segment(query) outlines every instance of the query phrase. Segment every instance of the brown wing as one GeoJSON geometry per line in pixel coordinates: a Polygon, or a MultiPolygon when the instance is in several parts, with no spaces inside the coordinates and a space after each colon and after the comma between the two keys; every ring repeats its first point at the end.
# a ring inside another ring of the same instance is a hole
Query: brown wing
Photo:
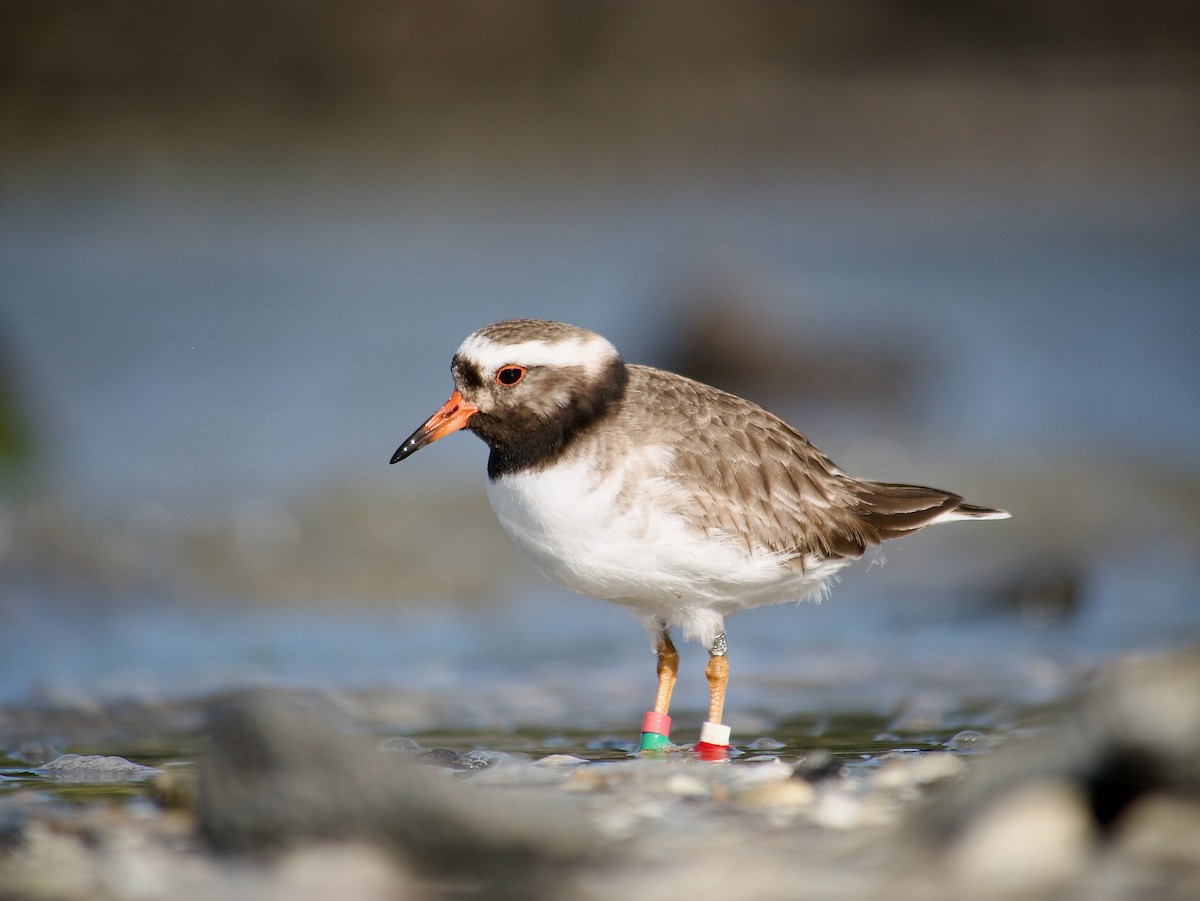
{"type": "Polygon", "coordinates": [[[671,473],[687,477],[688,490],[678,498],[679,512],[699,530],[743,537],[749,546],[795,556],[856,557],[880,540],[879,530],[854,512],[862,502],[856,484],[796,430],[757,405],[698,382],[647,367],[631,366],[627,411],[632,406],[651,413],[653,423],[643,440],[663,443],[674,450],[671,473]]]}
{"type": "Polygon", "coordinates": [[[753,403],[695,381],[647,367],[630,366],[628,413],[634,406],[652,414],[647,434],[637,439],[672,447],[671,473],[687,477],[687,489],[677,496],[678,511],[700,531],[743,537],[751,551],[757,547],[792,556],[800,566],[810,553],[825,559],[861,556],[868,547],[911,533],[940,519],[1006,518],[1004,511],[966,504],[958,494],[933,488],[853,479],[845,474],[794,428],[753,403]]]}

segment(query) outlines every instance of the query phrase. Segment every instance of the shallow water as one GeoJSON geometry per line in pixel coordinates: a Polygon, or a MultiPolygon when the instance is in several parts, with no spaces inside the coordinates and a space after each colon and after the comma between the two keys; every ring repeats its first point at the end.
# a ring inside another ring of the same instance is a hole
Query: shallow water
{"type": "MultiPolygon", "coordinates": [[[[32,589],[25,604],[10,592],[0,639],[0,701],[74,705],[123,700],[156,703],[193,699],[250,685],[300,690],[373,691],[395,695],[397,727],[417,730],[446,726],[510,728],[518,723],[616,727],[634,722],[652,694],[654,666],[648,639],[638,624],[618,608],[536,583],[481,610],[341,605],[316,609],[264,604],[192,603],[156,598],[99,606],[56,604],[32,589]]],[[[912,703],[951,709],[966,702],[1036,704],[1072,690],[1093,667],[1123,655],[1151,653],[1191,643],[1200,632],[1200,578],[1193,563],[1164,556],[1155,568],[1156,580],[1116,566],[1092,574],[1084,600],[1056,621],[1030,620],[1009,603],[967,603],[950,593],[903,596],[874,569],[854,570],[826,602],[786,605],[743,612],[728,622],[732,672],[729,712],[753,723],[804,713],[854,709],[889,715],[912,703]]],[[[706,703],[703,649],[684,644],[675,712],[699,714],[706,703]]]]}
{"type": "Polygon", "coordinates": [[[412,479],[478,477],[480,450],[467,440],[447,441],[402,475],[383,466],[393,449],[449,393],[448,358],[468,331],[497,319],[530,314],[580,323],[609,336],[630,361],[665,360],[702,294],[725,291],[750,320],[808,353],[885,345],[908,353],[927,370],[914,405],[886,412],[834,404],[796,404],[805,386],[782,387],[767,398],[846,468],[887,466],[880,476],[929,478],[921,462],[1030,463],[1064,454],[1193,464],[1200,452],[1200,367],[1191,337],[1200,330],[1199,212],[1191,195],[1132,191],[1121,183],[1083,192],[914,176],[902,180],[774,174],[758,180],[657,178],[641,183],[574,182],[561,176],[510,185],[438,182],[392,174],[378,178],[270,177],[182,171],[156,178],[44,178],[10,182],[0,214],[1,323],[7,353],[31,404],[49,473],[74,504],[127,512],[146,502],[211,504],[284,495],[339,476],[412,479]]]}
{"type": "MultiPolygon", "coordinates": [[[[137,532],[136,563],[168,587],[79,585],[73,532],[26,576],[5,574],[0,609],[0,702],[80,710],[121,699],[170,705],[248,686],[379,694],[389,699],[390,727],[407,735],[454,728],[468,741],[530,727],[625,736],[649,702],[654,670],[645,634],[620,611],[523,579],[488,587],[497,545],[472,577],[481,602],[468,612],[394,584],[403,604],[355,603],[351,580],[333,581],[324,601],[291,608],[287,592],[267,585],[272,604],[193,587],[162,536],[191,517],[230,515],[232,535],[284,543],[311,526],[288,505],[345,482],[382,496],[394,484],[452,497],[483,490],[483,446],[457,435],[399,467],[386,467],[394,446],[448,394],[447,358],[468,330],[500,317],[542,314],[601,330],[635,361],[669,357],[678,328],[695,312],[689,285],[733,284],[748,298],[739,309],[777,333],[843,348],[880,341],[907,349],[926,371],[903,410],[788,397],[804,386],[778,386],[779,406],[847,470],[975,490],[971,500],[1008,507],[1015,519],[899,542],[887,567],[857,566],[824,604],[753,611],[731,620],[730,718],[739,737],[773,733],[795,718],[856,712],[948,724],[994,722],[1075,689],[1095,666],[1116,657],[1176,647],[1200,639],[1200,524],[1194,490],[1200,447],[1197,208],[1188,195],[1006,191],[981,183],[778,177],[697,184],[661,179],[637,186],[561,181],[509,185],[254,179],[210,173],[129,182],[102,177],[10,183],[0,212],[1,324],[42,444],[39,477],[50,493],[101,532],[137,532]],[[1013,603],[1047,565],[1079,578],[1078,603],[1041,623],[1013,603]]],[[[685,647],[675,709],[680,728],[695,728],[704,708],[703,651],[685,647]]],[[[434,567],[454,566],[487,536],[433,518],[416,526],[444,539],[434,567]]],[[[366,519],[383,546],[411,510],[343,511],[348,535],[366,519]]],[[[0,550],[20,529],[0,521],[0,550]]]]}

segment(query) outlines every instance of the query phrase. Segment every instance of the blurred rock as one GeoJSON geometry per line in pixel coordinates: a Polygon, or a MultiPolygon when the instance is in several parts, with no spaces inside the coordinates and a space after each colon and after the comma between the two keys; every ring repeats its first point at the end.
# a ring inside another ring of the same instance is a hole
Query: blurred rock
{"type": "Polygon", "coordinates": [[[990,892],[1000,895],[1040,892],[1057,888],[1084,869],[1090,856],[1092,836],[1084,799],[1075,787],[1061,782],[1032,782],[1000,798],[972,823],[950,849],[946,863],[954,877],[964,884],[988,886],[990,892]]]}
{"type": "Polygon", "coordinates": [[[412,758],[414,762],[424,765],[446,768],[459,768],[460,755],[451,749],[441,748],[432,748],[415,752],[412,758]]]}
{"type": "Polygon", "coordinates": [[[840,336],[827,333],[779,329],[756,312],[759,303],[745,296],[745,289],[714,284],[683,295],[677,304],[681,314],[672,322],[672,342],[663,353],[660,366],[743,396],[760,399],[765,405],[773,398],[786,398],[789,403],[850,404],[892,414],[910,408],[919,401],[919,381],[925,374],[925,347],[893,336],[885,342],[867,340],[860,334],[840,336]]]}
{"type": "Polygon", "coordinates": [[[375,846],[365,843],[343,843],[308,846],[284,855],[272,869],[272,881],[263,887],[276,897],[290,901],[329,901],[333,899],[352,899],[356,901],[392,901],[420,897],[413,880],[392,858],[375,846]]]}
{"type": "Polygon", "coordinates": [[[194,766],[188,765],[176,765],[165,767],[149,780],[148,796],[164,809],[190,811],[194,810],[197,796],[198,776],[194,766]]]}
{"type": "Polygon", "coordinates": [[[7,754],[10,758],[35,767],[49,763],[62,755],[64,750],[62,742],[53,740],[44,739],[24,742],[7,754]]]}
{"type": "Polygon", "coordinates": [[[1086,574],[1090,565],[1070,555],[1064,555],[1058,559],[1016,563],[1016,577],[1002,579],[985,597],[991,608],[1002,613],[1018,615],[1024,623],[1032,628],[1046,628],[1068,623],[1078,616],[1085,607],[1088,587],[1086,574]]]}
{"type": "Polygon", "coordinates": [[[481,897],[535,898],[544,896],[570,870],[596,858],[595,835],[578,806],[556,797],[526,797],[516,806],[500,793],[453,781],[449,773],[408,764],[404,755],[380,753],[371,743],[340,732],[338,720],[313,702],[263,693],[250,695],[212,707],[207,726],[208,747],[201,773],[198,813],[201,832],[217,850],[253,854],[293,849],[311,842],[362,840],[401,854],[412,866],[441,878],[452,877],[480,887],[481,897]]]}
{"type": "Polygon", "coordinates": [[[943,850],[947,866],[964,885],[985,883],[1010,892],[1055,892],[1064,884],[1085,885],[1098,868],[1114,868],[1126,876],[1120,857],[1139,854],[1171,823],[1171,847],[1189,846],[1193,852],[1183,868],[1157,867],[1142,874],[1146,880],[1132,896],[1115,892],[1112,886],[1086,897],[1176,897],[1171,881],[1182,876],[1200,885],[1200,803],[1200,651],[1199,647],[1160,658],[1134,661],[1108,669],[1087,694],[1062,711],[1053,724],[1032,737],[1007,743],[981,760],[978,767],[930,807],[923,819],[925,834],[943,850]]]}
{"type": "Polygon", "coordinates": [[[816,795],[812,785],[803,779],[789,779],[769,782],[749,788],[739,796],[739,803],[749,809],[770,809],[782,807],[807,807],[814,802],[816,795]]]}

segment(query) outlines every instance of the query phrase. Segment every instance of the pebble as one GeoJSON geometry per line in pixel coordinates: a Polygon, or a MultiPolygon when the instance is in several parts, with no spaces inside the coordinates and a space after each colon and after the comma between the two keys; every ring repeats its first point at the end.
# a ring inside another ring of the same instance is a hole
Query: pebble
{"type": "Polygon", "coordinates": [[[720,778],[727,782],[736,789],[765,783],[778,782],[791,778],[796,769],[795,765],[787,763],[777,757],[771,757],[749,765],[729,768],[720,774],[720,778]]]}
{"type": "Polygon", "coordinates": [[[571,772],[571,767],[538,766],[533,762],[514,757],[488,766],[470,770],[470,782],[481,785],[521,787],[554,786],[564,782],[571,772]]]}
{"type": "Polygon", "coordinates": [[[873,783],[876,788],[899,788],[923,785],[959,776],[966,770],[966,763],[955,754],[944,752],[925,752],[894,757],[890,755],[874,773],[873,783]]]}
{"type": "Polygon", "coordinates": [[[65,754],[36,769],[36,774],[59,781],[109,783],[145,780],[159,773],[158,769],[132,762],[122,757],[114,756],[65,754]]]}
{"type": "MultiPolygon", "coordinates": [[[[1165,686],[1154,682],[1141,694],[1105,695],[1075,714],[1075,732],[1047,732],[1040,744],[1014,746],[1013,730],[985,756],[972,753],[989,738],[968,729],[930,749],[910,735],[890,753],[835,757],[824,750],[772,756],[768,735],[741,747],[754,756],[712,764],[686,752],[592,761],[562,752],[535,761],[503,751],[426,749],[401,735],[378,742],[347,733],[307,705],[292,709],[275,695],[256,705],[231,705],[209,725],[209,749],[199,765],[165,766],[145,792],[153,801],[67,805],[39,800],[55,792],[8,785],[0,792],[0,896],[65,901],[87,898],[278,899],[436,897],[561,897],[639,901],[667,897],[759,897],[1200,898],[1200,804],[1196,801],[1199,659],[1165,686]],[[1176,781],[1138,794],[1110,821],[1096,817],[1098,778],[1135,780],[1152,764],[1154,777],[1176,781]],[[1135,744],[1150,754],[1141,768],[1113,769],[1114,753],[1135,744]],[[513,888],[513,878],[547,871],[553,875],[530,891],[513,888]],[[422,758],[436,770],[405,766],[422,758]]],[[[42,769],[107,773],[141,767],[124,759],[65,756],[42,769]]]]}
{"type": "Polygon", "coordinates": [[[524,760],[506,752],[487,749],[475,749],[461,754],[457,763],[457,768],[475,770],[482,769],[518,760],[524,760]]]}
{"type": "Polygon", "coordinates": [[[819,749],[808,754],[799,760],[795,767],[796,772],[813,782],[836,776],[842,771],[843,761],[825,750],[819,749]]]}
{"type": "Polygon", "coordinates": [[[864,807],[862,799],[857,795],[841,789],[825,789],[816,796],[816,803],[812,815],[813,821],[823,827],[836,830],[848,830],[862,825],[864,816],[864,807]]]}
{"type": "Polygon", "coordinates": [[[787,779],[755,785],[740,793],[736,798],[741,806],[751,809],[771,809],[781,807],[807,807],[815,801],[816,793],[812,784],[802,779],[791,778],[787,779]]]}
{"type": "Polygon", "coordinates": [[[589,763],[586,759],[571,755],[565,754],[550,754],[533,762],[535,766],[556,767],[572,767],[589,763]]]}
{"type": "Polygon", "coordinates": [[[439,748],[433,748],[415,752],[412,759],[419,764],[450,768],[458,768],[461,755],[451,749],[439,748]]]}
{"type": "Polygon", "coordinates": [[[713,786],[689,772],[677,772],[669,775],[664,782],[663,786],[666,791],[676,796],[691,798],[711,798],[713,794],[713,786]]]}
{"type": "Polygon", "coordinates": [[[961,753],[982,753],[990,747],[990,741],[983,733],[973,730],[962,730],[944,744],[949,750],[961,753]]]}
{"type": "Polygon", "coordinates": [[[773,751],[780,750],[786,747],[785,743],[779,741],[770,737],[761,737],[749,743],[744,746],[746,750],[755,751],[773,751]]]}

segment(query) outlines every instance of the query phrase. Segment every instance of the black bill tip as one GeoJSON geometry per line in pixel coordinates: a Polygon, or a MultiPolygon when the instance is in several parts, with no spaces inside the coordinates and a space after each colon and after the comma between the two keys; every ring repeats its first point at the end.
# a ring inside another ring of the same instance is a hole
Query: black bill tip
{"type": "Polygon", "coordinates": [[[395,452],[390,459],[390,464],[394,464],[403,460],[414,453],[423,446],[423,443],[411,438],[403,443],[395,452]]]}

